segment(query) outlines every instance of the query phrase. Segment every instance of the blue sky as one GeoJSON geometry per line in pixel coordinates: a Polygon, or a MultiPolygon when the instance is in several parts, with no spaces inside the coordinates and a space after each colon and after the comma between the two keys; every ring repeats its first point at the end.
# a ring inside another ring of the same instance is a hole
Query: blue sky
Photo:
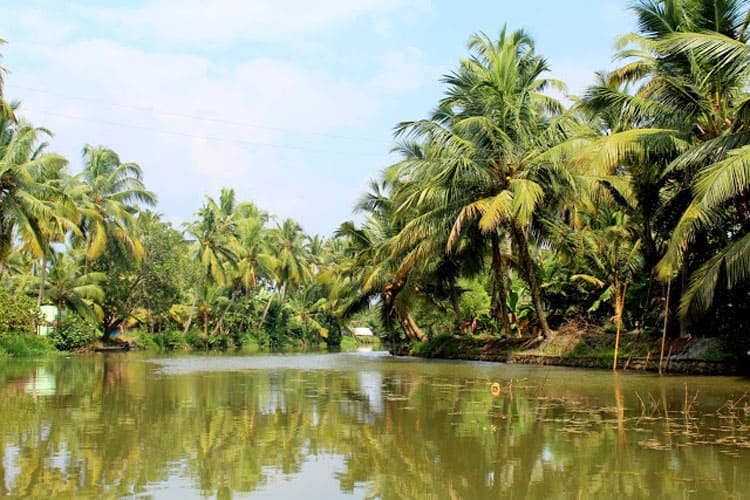
{"type": "Polygon", "coordinates": [[[123,161],[134,161],[143,167],[147,186],[159,194],[159,210],[174,223],[190,220],[207,195],[216,196],[222,186],[234,187],[242,200],[250,200],[279,217],[295,217],[309,233],[330,234],[342,221],[352,218],[352,206],[374,176],[394,158],[389,155],[393,125],[426,116],[442,94],[440,75],[448,73],[465,54],[469,35],[480,30],[495,36],[503,26],[526,29],[536,41],[537,51],[549,59],[553,76],[566,82],[574,94],[592,80],[593,70],[611,68],[614,38],[635,28],[625,1],[581,0],[570,2],[531,0],[524,2],[505,0],[464,2],[429,0],[227,0],[79,1],[1,0],[0,37],[5,39],[2,64],[10,70],[5,87],[6,97],[23,101],[22,115],[36,125],[46,127],[56,133],[50,148],[70,158],[72,171],[80,170],[80,152],[84,144],[103,144],[117,151],[123,161]]]}

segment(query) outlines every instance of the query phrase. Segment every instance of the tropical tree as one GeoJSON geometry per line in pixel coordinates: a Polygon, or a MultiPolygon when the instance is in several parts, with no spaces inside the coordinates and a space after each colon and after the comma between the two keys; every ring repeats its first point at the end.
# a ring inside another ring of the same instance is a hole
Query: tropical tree
{"type": "Polygon", "coordinates": [[[227,272],[228,268],[236,268],[238,257],[238,252],[236,238],[236,222],[233,215],[236,207],[236,203],[234,190],[222,189],[219,204],[209,196],[204,206],[195,214],[199,218],[191,223],[186,224],[186,232],[193,237],[192,250],[193,259],[200,263],[201,270],[199,282],[194,290],[194,296],[189,315],[184,327],[183,335],[189,331],[200,294],[204,292],[209,278],[218,285],[224,285],[230,277],[227,272]]]}
{"type": "Polygon", "coordinates": [[[670,129],[689,146],[670,156],[657,176],[648,181],[660,187],[661,230],[667,242],[656,268],[658,276],[666,283],[681,274],[681,318],[700,315],[710,307],[718,284],[731,288],[747,280],[750,258],[744,252],[747,219],[747,148],[750,143],[747,114],[749,65],[748,6],[740,0],[662,0],[640,2],[632,6],[639,23],[639,33],[623,36],[621,43],[626,47],[618,54],[627,63],[611,75],[613,80],[638,86],[633,94],[620,99],[642,127],[634,136],[653,133],[656,128],[670,129]]]}
{"type": "Polygon", "coordinates": [[[411,312],[417,295],[417,286],[410,265],[404,266],[403,252],[399,252],[396,243],[396,238],[403,226],[401,219],[396,217],[396,206],[389,192],[395,187],[396,181],[385,179],[382,184],[373,181],[370,185],[370,191],[361,198],[356,208],[367,214],[366,219],[359,228],[351,221],[343,223],[337,231],[336,235],[345,241],[347,262],[342,272],[343,276],[342,284],[352,297],[341,310],[341,316],[347,317],[368,307],[375,299],[379,305],[381,322],[389,332],[393,331],[394,319],[399,324],[408,339],[418,341],[426,340],[426,335],[418,325],[411,312]]]}
{"type": "Polygon", "coordinates": [[[270,245],[275,253],[275,273],[281,286],[282,303],[284,303],[290,290],[296,291],[310,276],[310,271],[305,244],[306,237],[300,225],[294,220],[286,218],[270,234],[270,245]]]}
{"type": "Polygon", "coordinates": [[[78,193],[82,220],[81,229],[85,239],[84,243],[86,262],[93,262],[106,252],[109,259],[125,261],[130,260],[138,261],[143,256],[143,247],[136,235],[136,216],[142,205],[149,207],[156,205],[157,197],[153,192],[147,190],[143,182],[143,172],[140,166],[131,162],[123,163],[114,151],[105,147],[86,145],[83,149],[83,170],[80,175],[81,185],[78,193]]]}
{"type": "Polygon", "coordinates": [[[58,180],[62,177],[67,161],[60,156],[45,151],[46,144],[42,139],[50,135],[46,130],[37,128],[22,122],[17,124],[14,120],[0,118],[0,280],[3,275],[6,262],[11,252],[15,237],[19,238],[33,254],[38,256],[45,252],[48,244],[44,228],[56,223],[64,224],[64,214],[55,210],[54,203],[62,197],[58,180]]]}
{"type": "Polygon", "coordinates": [[[504,28],[496,42],[483,34],[473,36],[469,41],[470,57],[462,61],[459,69],[443,78],[449,87],[437,110],[429,120],[404,123],[397,128],[397,134],[422,140],[431,149],[439,151],[421,165],[427,170],[420,176],[427,179],[418,197],[410,198],[435,220],[442,220],[448,210],[455,213],[448,243],[448,249],[454,247],[467,228],[475,227],[491,241],[492,265],[496,278],[498,312],[506,333],[510,333],[510,325],[507,319],[504,260],[501,254],[502,241],[506,234],[511,238],[524,278],[528,283],[542,334],[547,336],[550,331],[542,303],[541,290],[530,249],[529,239],[538,209],[545,196],[545,181],[551,178],[542,174],[543,166],[533,160],[559,139],[561,104],[542,92],[553,86],[562,88],[559,82],[543,77],[548,68],[546,60],[535,53],[532,39],[523,31],[508,32],[504,28]],[[436,206],[425,207],[428,200],[437,200],[436,206]]]}
{"type": "Polygon", "coordinates": [[[102,285],[108,277],[101,272],[86,272],[74,256],[64,252],[53,254],[51,261],[52,265],[45,281],[45,294],[47,299],[58,307],[58,326],[63,322],[64,312],[67,309],[85,319],[95,322],[101,321],[103,314],[101,306],[104,296],[102,285]]]}
{"type": "Polygon", "coordinates": [[[620,340],[628,288],[633,279],[642,267],[641,241],[633,237],[632,226],[624,213],[617,211],[609,212],[601,211],[596,215],[606,223],[603,227],[591,226],[572,235],[579,249],[583,266],[588,272],[571,276],[571,280],[583,280],[603,290],[597,301],[610,301],[614,312],[614,322],[616,326],[616,334],[613,369],[617,369],[620,340]]]}

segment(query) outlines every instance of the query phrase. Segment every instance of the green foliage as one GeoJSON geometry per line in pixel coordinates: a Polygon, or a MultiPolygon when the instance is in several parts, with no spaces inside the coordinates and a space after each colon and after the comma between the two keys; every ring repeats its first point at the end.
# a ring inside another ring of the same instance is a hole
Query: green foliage
{"type": "Polygon", "coordinates": [[[8,333],[0,336],[0,351],[11,357],[17,358],[28,357],[35,357],[53,353],[55,349],[47,338],[32,334],[14,333],[8,333]]]}
{"type": "Polygon", "coordinates": [[[36,307],[33,301],[24,295],[16,294],[11,294],[9,290],[5,289],[0,289],[0,336],[10,333],[18,333],[36,335],[36,324],[41,320],[41,313],[36,307]]]}
{"type": "Polygon", "coordinates": [[[73,314],[68,314],[62,323],[59,327],[53,328],[48,337],[51,343],[59,350],[70,351],[89,345],[102,335],[95,324],[85,319],[73,314]]]}
{"type": "Polygon", "coordinates": [[[258,338],[260,345],[273,349],[277,349],[282,347],[287,343],[290,332],[289,325],[289,311],[280,300],[273,300],[270,305],[269,309],[258,338]]]}
{"type": "Polygon", "coordinates": [[[155,333],[149,335],[153,343],[158,351],[171,351],[184,350],[188,344],[181,331],[171,330],[155,333]]]}
{"type": "Polygon", "coordinates": [[[350,351],[355,350],[357,346],[357,342],[352,336],[346,335],[341,338],[340,347],[342,351],[350,351]]]}
{"type": "Polygon", "coordinates": [[[478,279],[459,279],[458,286],[462,291],[459,300],[459,306],[464,318],[470,319],[476,317],[482,313],[486,313],[490,309],[491,299],[486,287],[478,279]]]}

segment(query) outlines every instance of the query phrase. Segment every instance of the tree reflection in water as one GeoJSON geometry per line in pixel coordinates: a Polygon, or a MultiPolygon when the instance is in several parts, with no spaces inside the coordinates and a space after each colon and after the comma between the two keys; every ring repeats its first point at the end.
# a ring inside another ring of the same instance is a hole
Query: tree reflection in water
{"type": "Polygon", "coordinates": [[[241,359],[218,358],[218,366],[239,362],[229,370],[192,370],[196,357],[168,361],[186,369],[175,373],[137,357],[99,356],[38,362],[6,362],[0,369],[0,496],[24,497],[65,496],[114,497],[153,492],[157,488],[185,488],[194,495],[228,497],[263,491],[282,495],[292,480],[304,480],[314,498],[317,478],[335,482],[339,494],[385,498],[579,498],[583,497],[654,498],[679,497],[726,498],[750,492],[750,440],[749,417],[742,403],[743,380],[658,378],[644,375],[462,363],[393,362],[385,358],[350,359],[336,367],[341,355],[313,358],[314,370],[300,357],[258,357],[243,369],[241,359]],[[489,390],[493,382],[499,384],[500,392],[489,390]]]}

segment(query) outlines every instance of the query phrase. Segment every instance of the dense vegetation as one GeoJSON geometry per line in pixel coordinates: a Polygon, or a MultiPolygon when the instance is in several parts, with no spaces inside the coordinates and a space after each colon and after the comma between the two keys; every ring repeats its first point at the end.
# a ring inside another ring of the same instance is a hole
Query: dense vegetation
{"type": "Polygon", "coordinates": [[[59,307],[61,325],[74,319],[98,324],[104,333],[137,326],[171,346],[186,340],[201,348],[238,346],[249,340],[268,347],[293,343],[339,342],[342,330],[356,314],[390,339],[420,342],[440,334],[456,332],[547,336],[570,318],[610,327],[612,332],[635,330],[656,336],[737,334],[747,328],[750,263],[750,93],[750,55],[747,5],[740,0],[643,0],[632,5],[639,31],[618,38],[617,70],[598,74],[582,96],[567,96],[568,105],[552,96],[565,92],[564,83],[548,78],[548,64],[526,32],[503,29],[496,40],[480,32],[469,39],[469,55],[442,79],[445,91],[431,116],[398,124],[394,131],[401,160],[384,171],[357,205],[363,222],[345,222],[331,238],[308,236],[294,220],[277,221],[251,202],[238,202],[231,188],[205,200],[192,222],[177,230],[155,213],[156,195],[145,188],[142,170],[105,147],[84,146],[81,174],[71,175],[65,159],[47,151],[48,133],[21,120],[19,104],[3,100],[0,121],[0,280],[4,288],[59,307]]]}

